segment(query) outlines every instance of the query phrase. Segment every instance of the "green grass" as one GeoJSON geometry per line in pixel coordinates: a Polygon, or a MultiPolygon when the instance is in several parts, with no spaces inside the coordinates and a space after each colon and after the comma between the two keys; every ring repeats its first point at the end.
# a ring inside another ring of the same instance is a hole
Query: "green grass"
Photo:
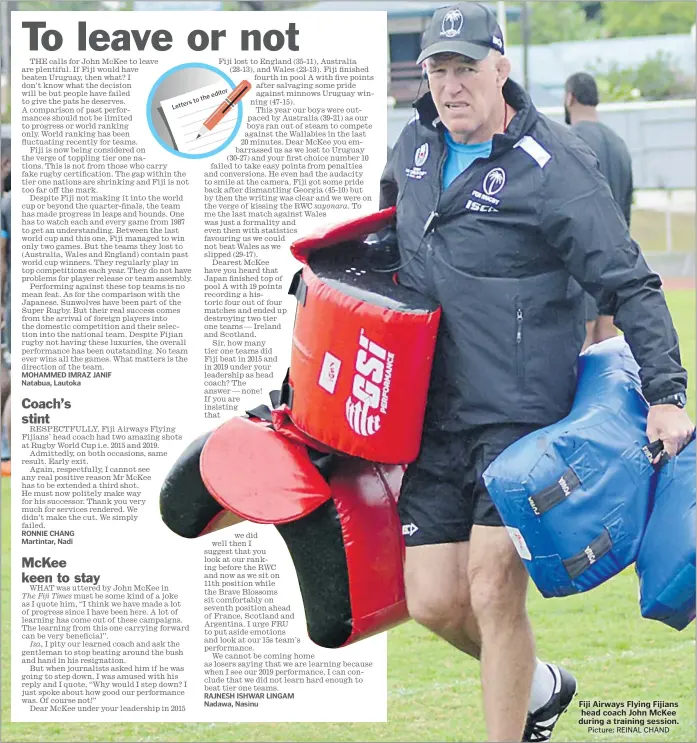
{"type": "MultiPolygon", "coordinates": [[[[411,622],[390,631],[388,642],[388,724],[267,723],[263,724],[160,723],[118,724],[9,723],[9,485],[6,479],[2,485],[2,666],[2,741],[12,742],[62,742],[199,741],[209,743],[220,741],[477,741],[486,737],[480,709],[477,665],[411,622]]],[[[563,664],[575,673],[579,682],[578,700],[626,701],[631,700],[679,702],[678,724],[666,734],[643,734],[641,741],[695,741],[695,626],[679,633],[660,623],[642,619],[639,613],[636,578],[632,568],[591,592],[562,599],[543,600],[531,586],[529,607],[537,639],[539,657],[563,664]]],[[[693,373],[697,335],[695,328],[695,293],[691,291],[668,292],[668,299],[681,340],[684,362],[693,373]]],[[[581,710],[576,702],[556,726],[555,741],[636,741],[634,736],[592,734],[578,723],[581,710]]],[[[694,418],[694,399],[689,410],[694,418]]]]}
{"type": "Polygon", "coordinates": [[[681,291],[666,291],[666,297],[680,341],[682,363],[688,371],[688,379],[689,383],[687,411],[694,422],[696,414],[695,401],[697,393],[695,361],[697,356],[697,328],[696,324],[697,312],[696,294],[694,290],[685,290],[681,291]]]}
{"type": "MultiPolygon", "coordinates": [[[[633,209],[631,217],[631,232],[632,236],[640,246],[645,254],[665,252],[667,248],[665,215],[660,211],[633,209]]],[[[694,251],[696,242],[695,221],[695,214],[681,213],[671,213],[672,252],[684,253],[694,251]]]]}

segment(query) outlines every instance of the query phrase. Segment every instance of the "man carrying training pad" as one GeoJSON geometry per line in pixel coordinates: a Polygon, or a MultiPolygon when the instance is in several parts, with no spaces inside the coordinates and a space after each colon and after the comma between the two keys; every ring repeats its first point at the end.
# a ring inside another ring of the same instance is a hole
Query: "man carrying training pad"
{"type": "Polygon", "coordinates": [[[610,296],[615,323],[623,330],[640,368],[643,391],[651,406],[647,430],[650,440],[661,439],[670,457],[687,441],[693,426],[684,410],[687,375],[681,365],[677,338],[661,289],[660,279],[649,270],[589,152],[573,134],[538,113],[526,92],[510,79],[501,31],[491,10],[471,2],[438,9],[425,33],[418,64],[426,61],[430,91],[415,104],[418,117],[403,130],[383,174],[381,208],[396,205],[400,283],[440,302],[442,313],[420,454],[405,475],[399,505],[407,549],[405,571],[407,600],[411,616],[464,652],[480,659],[484,711],[489,741],[546,740],[574,694],[575,680],[566,672],[536,660],[534,641],[525,606],[528,575],[481,480],[482,472],[501,451],[528,432],[562,419],[571,407],[575,386],[577,357],[585,336],[582,287],[595,297],[610,296]]]}

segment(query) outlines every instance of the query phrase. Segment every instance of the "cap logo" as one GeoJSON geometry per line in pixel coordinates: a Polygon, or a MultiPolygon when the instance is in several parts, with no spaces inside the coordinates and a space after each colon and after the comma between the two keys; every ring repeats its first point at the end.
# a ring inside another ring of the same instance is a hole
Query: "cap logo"
{"type": "Polygon", "coordinates": [[[440,35],[447,38],[451,38],[459,35],[463,25],[464,20],[462,14],[458,8],[454,8],[446,13],[442,21],[440,35]]]}
{"type": "Polygon", "coordinates": [[[424,164],[428,157],[429,153],[429,147],[428,143],[424,143],[416,150],[414,159],[414,163],[417,168],[424,164]]]}
{"type": "Polygon", "coordinates": [[[502,40],[495,36],[492,36],[492,43],[499,49],[503,48],[503,44],[502,40]]]}
{"type": "Polygon", "coordinates": [[[502,168],[498,167],[489,171],[484,178],[482,189],[487,195],[492,196],[500,192],[504,186],[506,181],[506,176],[505,172],[502,168]]]}

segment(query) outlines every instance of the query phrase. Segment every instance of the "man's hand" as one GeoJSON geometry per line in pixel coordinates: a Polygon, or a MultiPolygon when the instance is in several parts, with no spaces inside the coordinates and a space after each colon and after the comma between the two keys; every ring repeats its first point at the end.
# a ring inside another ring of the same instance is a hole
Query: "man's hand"
{"type": "Polygon", "coordinates": [[[659,439],[663,442],[665,454],[669,457],[673,457],[688,443],[694,429],[694,425],[684,409],[672,404],[658,404],[650,407],[647,422],[647,435],[651,443],[659,439]]]}

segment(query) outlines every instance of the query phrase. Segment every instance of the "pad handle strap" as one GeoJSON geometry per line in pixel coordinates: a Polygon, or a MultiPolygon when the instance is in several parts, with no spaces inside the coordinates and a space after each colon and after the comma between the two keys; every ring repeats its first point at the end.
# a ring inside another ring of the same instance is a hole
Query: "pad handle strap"
{"type": "Polygon", "coordinates": [[[562,561],[565,568],[571,580],[575,580],[586,570],[611,550],[613,545],[612,539],[607,529],[603,529],[602,533],[588,545],[585,549],[573,556],[562,561]]]}
{"type": "Polygon", "coordinates": [[[305,305],[307,296],[307,285],[302,275],[302,269],[299,269],[293,276],[288,292],[288,294],[295,296],[300,305],[305,305]]]}
{"type": "Polygon", "coordinates": [[[528,501],[535,515],[540,516],[569,497],[574,490],[581,486],[580,478],[570,466],[562,475],[557,482],[530,496],[528,501]]]}

